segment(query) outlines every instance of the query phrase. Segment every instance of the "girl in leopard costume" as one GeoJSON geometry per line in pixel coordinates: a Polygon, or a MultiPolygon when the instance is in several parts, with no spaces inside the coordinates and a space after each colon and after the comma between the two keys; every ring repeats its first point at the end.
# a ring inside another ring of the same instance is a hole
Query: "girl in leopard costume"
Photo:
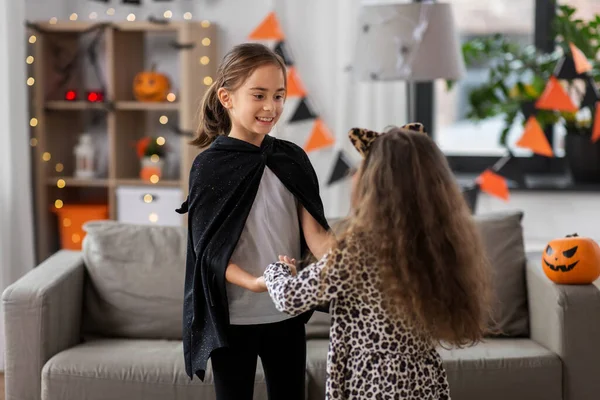
{"type": "Polygon", "coordinates": [[[353,179],[352,212],[346,223],[347,227],[334,248],[319,261],[296,273],[294,261],[284,257],[268,267],[264,275],[265,283],[277,309],[294,316],[329,301],[332,320],[327,367],[326,399],[451,399],[447,377],[436,346],[443,343],[458,346],[474,344],[482,338],[489,320],[489,289],[488,268],[478,233],[459,189],[443,155],[419,124],[410,124],[381,134],[363,129],[352,129],[349,134],[351,141],[365,159],[353,179]]]}

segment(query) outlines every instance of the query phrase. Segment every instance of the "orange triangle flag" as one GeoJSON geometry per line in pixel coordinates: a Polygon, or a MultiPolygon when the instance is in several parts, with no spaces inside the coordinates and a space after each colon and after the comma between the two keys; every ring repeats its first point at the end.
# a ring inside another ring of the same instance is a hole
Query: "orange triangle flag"
{"type": "Polygon", "coordinates": [[[488,193],[488,194],[502,199],[508,202],[509,198],[509,192],[507,184],[505,178],[499,175],[488,169],[481,174],[476,180],[479,185],[481,191],[488,193]]]}
{"type": "Polygon", "coordinates": [[[535,117],[531,116],[526,123],[524,132],[522,136],[516,144],[517,146],[530,149],[537,154],[548,157],[553,157],[553,151],[546,137],[544,132],[535,117]]]}
{"type": "Polygon", "coordinates": [[[311,133],[309,139],[305,145],[304,150],[308,152],[321,149],[333,145],[335,142],[335,140],[324,123],[321,119],[316,119],[311,133]]]}
{"type": "Polygon", "coordinates": [[[287,98],[296,97],[306,97],[306,92],[298,76],[294,67],[289,67],[287,70],[287,98]]]}
{"type": "Polygon", "coordinates": [[[591,138],[593,143],[597,142],[600,138],[600,102],[596,102],[596,108],[595,112],[593,129],[592,134],[592,138],[591,138]]]}
{"type": "Polygon", "coordinates": [[[285,37],[276,16],[274,12],[270,12],[267,16],[261,23],[249,36],[249,40],[283,40],[285,37]]]}
{"type": "Polygon", "coordinates": [[[578,111],[578,107],[573,102],[556,77],[551,76],[542,94],[535,104],[536,108],[541,109],[569,112],[574,112],[578,111]]]}
{"type": "Polygon", "coordinates": [[[588,60],[584,53],[577,47],[573,43],[569,43],[569,44],[574,62],[576,71],[579,74],[581,74],[589,71],[593,68],[591,64],[588,60]]]}

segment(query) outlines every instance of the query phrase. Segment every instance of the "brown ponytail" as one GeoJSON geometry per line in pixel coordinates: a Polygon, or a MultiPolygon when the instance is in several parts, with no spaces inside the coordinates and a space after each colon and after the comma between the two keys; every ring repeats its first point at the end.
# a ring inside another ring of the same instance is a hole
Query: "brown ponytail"
{"type": "Polygon", "coordinates": [[[217,92],[220,86],[219,81],[215,81],[208,89],[205,93],[202,100],[199,111],[199,125],[196,134],[196,138],[190,142],[190,144],[203,148],[211,144],[219,134],[227,134],[231,128],[231,122],[227,111],[219,100],[217,92]]]}
{"type": "Polygon", "coordinates": [[[219,100],[217,92],[221,87],[231,91],[238,89],[251,74],[259,67],[271,64],[280,67],[283,73],[287,90],[286,69],[285,64],[281,57],[264,45],[256,43],[245,43],[236,46],[225,56],[217,71],[217,76],[212,85],[208,88],[203,97],[199,110],[199,123],[196,133],[196,137],[189,144],[203,148],[209,145],[220,135],[228,135],[231,129],[231,122],[228,112],[219,100]]]}

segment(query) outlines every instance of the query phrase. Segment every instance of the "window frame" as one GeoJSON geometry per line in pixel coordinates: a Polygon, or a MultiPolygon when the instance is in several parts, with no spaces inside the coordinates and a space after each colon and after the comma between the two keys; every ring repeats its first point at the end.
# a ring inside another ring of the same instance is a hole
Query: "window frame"
{"type": "MultiPolygon", "coordinates": [[[[554,50],[555,44],[555,34],[552,26],[552,22],[557,11],[557,0],[535,0],[534,35],[534,44],[539,50],[550,52],[554,50]]],[[[420,82],[415,84],[415,114],[416,120],[422,122],[427,128],[428,134],[435,139],[436,128],[434,114],[435,101],[434,82],[420,82]]],[[[519,164],[522,168],[524,173],[537,175],[544,174],[565,174],[567,170],[565,159],[556,157],[551,158],[535,155],[527,157],[519,157],[519,164]]],[[[479,173],[494,164],[500,157],[464,155],[448,155],[447,159],[454,173],[479,173]]],[[[546,136],[551,146],[553,146],[554,138],[552,127],[548,127],[545,131],[546,136]]],[[[424,0],[413,0],[418,3],[424,0]]]]}

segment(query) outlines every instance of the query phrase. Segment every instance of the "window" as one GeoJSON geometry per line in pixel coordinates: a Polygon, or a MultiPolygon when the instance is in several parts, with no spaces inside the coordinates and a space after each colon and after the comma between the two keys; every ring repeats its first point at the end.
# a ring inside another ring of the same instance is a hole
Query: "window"
{"type": "MultiPolygon", "coordinates": [[[[489,68],[486,64],[468,68],[464,78],[448,92],[445,81],[438,80],[434,83],[433,108],[433,118],[436,142],[447,156],[502,156],[506,150],[499,142],[500,134],[504,126],[503,117],[499,116],[479,122],[469,121],[466,117],[468,109],[468,95],[471,90],[488,79],[489,68]]],[[[524,45],[534,44],[535,30],[535,0],[499,0],[492,2],[486,2],[479,0],[450,0],[461,42],[477,37],[484,37],[499,33],[524,45]]],[[[518,120],[513,126],[506,141],[517,156],[529,156],[531,151],[511,146],[520,138],[522,127],[518,120]]]]}

